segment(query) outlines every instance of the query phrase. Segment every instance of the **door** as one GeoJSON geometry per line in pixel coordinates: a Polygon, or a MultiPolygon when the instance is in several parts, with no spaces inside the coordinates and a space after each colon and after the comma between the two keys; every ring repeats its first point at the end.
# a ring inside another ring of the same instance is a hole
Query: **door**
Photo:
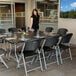
{"type": "Polygon", "coordinates": [[[25,26],[25,3],[15,3],[15,22],[16,20],[15,24],[16,22],[16,27],[18,28],[22,28],[20,27],[25,26]]]}

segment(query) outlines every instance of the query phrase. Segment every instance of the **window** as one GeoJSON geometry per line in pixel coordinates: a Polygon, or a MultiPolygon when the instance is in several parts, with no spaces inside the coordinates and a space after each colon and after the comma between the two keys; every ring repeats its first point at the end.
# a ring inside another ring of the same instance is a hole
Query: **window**
{"type": "Polygon", "coordinates": [[[19,3],[21,2],[13,2],[9,3],[11,2],[6,3],[8,2],[0,4],[0,25],[4,26],[8,25],[12,26],[11,25],[18,27],[16,28],[21,28],[24,24],[25,26],[25,2],[19,3]]]}
{"type": "Polygon", "coordinates": [[[37,1],[37,7],[40,17],[40,22],[42,23],[46,23],[57,22],[58,20],[58,0],[53,0],[55,1],[49,0],[45,0],[43,1],[37,1]]]}
{"type": "Polygon", "coordinates": [[[8,24],[12,24],[12,15],[11,8],[11,4],[0,4],[0,25],[8,24]]]}

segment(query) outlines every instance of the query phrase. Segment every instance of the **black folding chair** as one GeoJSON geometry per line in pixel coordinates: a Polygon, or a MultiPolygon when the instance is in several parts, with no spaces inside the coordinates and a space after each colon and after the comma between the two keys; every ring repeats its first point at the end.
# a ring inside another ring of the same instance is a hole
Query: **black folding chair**
{"type": "Polygon", "coordinates": [[[70,43],[69,43],[72,37],[73,33],[69,33],[63,36],[62,37],[58,45],[59,56],[60,58],[61,64],[63,63],[62,59],[63,61],[62,57],[62,53],[66,50],[70,51],[69,52],[69,54],[70,56],[63,59],[71,58],[70,59],[72,60],[72,56],[70,47],[70,43]]]}
{"type": "Polygon", "coordinates": [[[29,40],[25,42],[23,42],[23,46],[21,52],[18,54],[21,55],[19,59],[20,59],[19,62],[18,67],[20,64],[21,56],[22,58],[25,70],[25,72],[26,76],[27,76],[27,72],[40,68],[42,69],[40,70],[43,70],[42,65],[40,53],[39,49],[40,45],[40,39],[32,39],[34,40],[29,40]],[[34,57],[38,56],[39,60],[39,62],[40,66],[29,70],[28,71],[26,66],[28,62],[27,63],[26,58],[34,57]]]}
{"type": "MultiPolygon", "coordinates": [[[[47,64],[45,56],[46,54],[47,53],[51,54],[51,52],[55,52],[56,60],[55,64],[56,63],[56,61],[59,66],[58,53],[57,48],[57,44],[59,40],[59,36],[51,36],[53,37],[48,37],[44,40],[42,45],[41,48],[41,49],[43,56],[44,61],[45,69],[47,69],[48,62],[47,64]]],[[[55,62],[51,62],[50,64],[54,63],[55,62]]]]}

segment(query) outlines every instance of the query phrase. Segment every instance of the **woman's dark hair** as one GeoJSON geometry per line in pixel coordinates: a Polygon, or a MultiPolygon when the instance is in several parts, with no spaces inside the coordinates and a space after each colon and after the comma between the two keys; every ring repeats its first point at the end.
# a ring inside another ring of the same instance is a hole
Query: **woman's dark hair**
{"type": "Polygon", "coordinates": [[[37,13],[37,16],[38,14],[39,16],[38,11],[37,9],[33,9],[32,13],[32,17],[34,15],[34,11],[38,12],[37,13]]]}

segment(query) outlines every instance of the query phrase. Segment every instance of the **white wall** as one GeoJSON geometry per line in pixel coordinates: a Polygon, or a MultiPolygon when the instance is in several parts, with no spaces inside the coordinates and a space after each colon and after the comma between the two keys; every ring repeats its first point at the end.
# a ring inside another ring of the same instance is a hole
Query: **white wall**
{"type": "Polygon", "coordinates": [[[73,33],[73,37],[71,41],[72,44],[76,44],[76,19],[63,19],[59,18],[58,27],[59,28],[66,28],[70,31],[68,32],[72,32],[73,33]]]}
{"type": "Polygon", "coordinates": [[[32,13],[32,11],[35,7],[35,0],[26,0],[26,26],[29,26],[30,24],[30,20],[31,22],[30,18],[32,13]]]}
{"type": "MultiPolygon", "coordinates": [[[[71,43],[76,45],[76,19],[71,19],[67,18],[69,19],[63,18],[58,18],[58,28],[66,28],[70,31],[68,32],[72,32],[73,34],[73,36],[71,40],[71,43]]],[[[60,11],[60,0],[59,1],[59,6],[58,11],[60,11]]],[[[60,12],[58,12],[58,17],[60,14],[60,12]]]]}

